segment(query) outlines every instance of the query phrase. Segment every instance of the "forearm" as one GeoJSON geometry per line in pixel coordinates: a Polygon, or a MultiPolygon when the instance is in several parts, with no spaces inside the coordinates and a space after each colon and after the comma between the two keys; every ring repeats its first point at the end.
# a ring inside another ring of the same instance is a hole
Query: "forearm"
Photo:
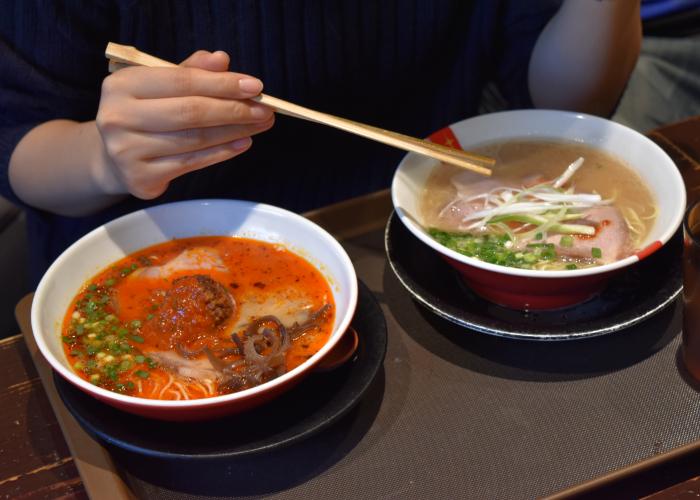
{"type": "Polygon", "coordinates": [[[119,182],[110,169],[101,138],[94,121],[82,123],[65,120],[53,120],[35,127],[19,142],[11,157],[9,168],[10,183],[16,195],[27,204],[57,214],[71,216],[89,215],[122,199],[127,193],[119,190],[119,182]]]}
{"type": "Polygon", "coordinates": [[[601,115],[610,115],[624,88],[638,57],[641,41],[640,0],[566,0],[557,14],[553,17],[540,36],[533,51],[529,68],[529,85],[531,96],[536,107],[576,110],[601,115]]]}
{"type": "Polygon", "coordinates": [[[20,141],[12,155],[9,168],[10,183],[17,196],[29,205],[62,215],[81,216],[96,212],[129,194],[144,199],[153,199],[161,195],[175,178],[235,157],[249,149],[254,135],[268,130],[274,123],[273,110],[249,99],[261,93],[263,82],[250,76],[227,71],[229,59],[225,53],[198,51],[176,68],[158,68],[136,67],[124,69],[104,79],[95,121],[81,123],[65,120],[49,121],[34,128],[20,141]]]}

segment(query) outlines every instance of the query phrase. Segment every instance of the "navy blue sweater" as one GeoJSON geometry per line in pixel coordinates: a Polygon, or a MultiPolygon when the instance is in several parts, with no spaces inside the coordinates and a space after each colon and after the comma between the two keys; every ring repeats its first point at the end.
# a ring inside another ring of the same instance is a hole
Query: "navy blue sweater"
{"type": "MultiPolygon", "coordinates": [[[[231,57],[231,69],[262,78],[266,93],[306,106],[418,137],[475,114],[485,82],[495,82],[511,108],[531,105],[526,82],[528,62],[536,38],[559,4],[558,0],[36,0],[4,1],[0,22],[0,193],[21,204],[10,188],[7,171],[10,155],[23,134],[39,123],[55,118],[90,120],[95,118],[101,81],[108,73],[103,51],[108,41],[132,45],[167,60],[180,61],[196,49],[225,50],[231,57]]],[[[254,138],[253,149],[236,159],[178,178],[161,198],[148,202],[131,198],[99,214],[82,218],[67,218],[27,207],[33,278],[38,279],[55,257],[67,246],[94,227],[121,214],[156,203],[206,197],[252,199],[301,211],[387,186],[403,152],[340,131],[280,116],[272,130],[254,138]]]]}

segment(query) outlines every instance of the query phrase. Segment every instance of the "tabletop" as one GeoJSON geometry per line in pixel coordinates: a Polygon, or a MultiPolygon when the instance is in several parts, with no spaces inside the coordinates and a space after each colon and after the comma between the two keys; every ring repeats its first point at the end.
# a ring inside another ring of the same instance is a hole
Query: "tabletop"
{"type": "MultiPolygon", "coordinates": [[[[0,341],[0,379],[3,385],[0,394],[0,495],[10,498],[85,498],[86,491],[24,340],[20,335],[0,341]]],[[[374,388],[375,395],[361,411],[370,421],[361,423],[366,427],[371,426],[371,418],[380,419],[393,415],[394,421],[384,421],[387,426],[401,426],[398,415],[381,404],[397,405],[411,397],[409,383],[412,371],[402,360],[419,358],[427,350],[437,355],[431,365],[419,368],[444,381],[459,362],[448,353],[452,346],[448,337],[435,343],[426,342],[421,336],[432,324],[400,290],[381,262],[383,251],[382,230],[373,223],[344,232],[344,227],[330,209],[309,215],[344,240],[357,266],[360,277],[378,296],[389,321],[390,347],[382,379],[374,388]],[[398,339],[390,337],[393,332],[405,329],[408,322],[418,325],[416,334],[398,339]],[[405,379],[406,383],[392,386],[398,393],[382,398],[389,376],[394,381],[405,379]],[[407,316],[397,319],[396,310],[411,311],[407,316]]],[[[617,470],[601,469],[597,483],[594,477],[579,477],[588,484],[577,491],[574,484],[561,483],[559,488],[575,487],[566,494],[571,497],[586,495],[597,497],[602,494],[639,496],[657,493],[673,485],[676,491],[700,473],[700,455],[695,446],[677,446],[672,442],[651,443],[652,449],[642,456],[646,461],[633,468],[622,466],[617,470]]],[[[649,135],[669,152],[688,179],[694,179],[688,192],[690,199],[700,197],[700,170],[696,158],[700,158],[700,119],[693,119],[654,131],[649,135]]],[[[483,380],[495,401],[508,385],[508,377],[500,376],[507,371],[514,380],[526,378],[524,366],[501,366],[503,360],[484,350],[482,344],[471,346],[472,368],[483,380]]],[[[639,364],[669,361],[662,356],[672,356],[678,340],[678,307],[672,308],[659,319],[665,331],[657,340],[659,345],[647,358],[635,360],[632,367],[619,367],[621,381],[626,368],[635,369],[639,364]]],[[[351,205],[353,218],[361,218],[361,210],[375,216],[389,213],[388,200],[384,192],[351,205]]],[[[345,443],[355,453],[373,454],[373,447],[385,437],[366,428],[359,442],[345,443]]],[[[403,491],[395,489],[392,496],[405,497],[422,490],[408,479],[403,491]]],[[[477,471],[506,482],[510,478],[508,469],[477,471]]],[[[490,432],[488,426],[488,402],[481,401],[481,432],[490,432]]],[[[533,379],[534,395],[546,396],[547,385],[533,379]]],[[[554,458],[533,457],[532,474],[537,474],[537,467],[554,458]]],[[[456,394],[447,389],[426,405],[456,394]]],[[[587,376],[572,382],[586,391],[587,376]]],[[[419,414],[400,414],[402,419],[423,419],[419,414]]],[[[425,467],[444,467],[449,465],[425,461],[425,467]]],[[[433,439],[449,441],[452,437],[448,433],[433,439]]],[[[377,471],[363,471],[369,474],[382,474],[377,471]]],[[[342,455],[337,460],[342,468],[342,455]]],[[[437,444],[424,442],[427,447],[437,444]]],[[[419,443],[428,438],[420,436],[419,443]]],[[[596,390],[591,381],[590,390],[596,390]]]]}

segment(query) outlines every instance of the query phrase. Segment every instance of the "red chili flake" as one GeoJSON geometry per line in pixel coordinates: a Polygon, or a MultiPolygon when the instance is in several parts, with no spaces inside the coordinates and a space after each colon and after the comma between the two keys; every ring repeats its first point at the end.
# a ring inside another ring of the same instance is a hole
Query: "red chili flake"
{"type": "Polygon", "coordinates": [[[599,233],[602,229],[603,228],[611,224],[610,220],[604,219],[606,220],[603,220],[599,223],[595,225],[595,233],[592,235],[586,235],[580,234],[574,235],[576,238],[581,239],[591,239],[597,237],[599,233]]]}

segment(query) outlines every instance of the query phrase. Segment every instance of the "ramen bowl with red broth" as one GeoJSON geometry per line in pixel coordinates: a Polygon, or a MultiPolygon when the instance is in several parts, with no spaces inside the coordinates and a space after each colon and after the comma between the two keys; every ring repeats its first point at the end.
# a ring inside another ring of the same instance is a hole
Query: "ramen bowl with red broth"
{"type": "Polygon", "coordinates": [[[568,112],[539,110],[519,110],[479,116],[452,125],[431,135],[433,141],[477,152],[497,159],[490,178],[413,154],[407,155],[398,167],[392,183],[392,200],[398,216],[409,231],[454,267],[473,291],[489,301],[509,307],[528,310],[564,308],[580,303],[600,292],[611,276],[652,255],[678,230],[685,207],[684,183],[673,161],[652,141],[629,128],[602,118],[568,112]]]}
{"type": "Polygon", "coordinates": [[[171,420],[196,420],[214,418],[258,406],[293,386],[322,363],[347,330],[356,305],[357,284],[353,266],[339,243],[322,229],[302,217],[279,208],[242,201],[206,200],[163,205],[129,214],[94,230],[66,250],[48,270],[37,290],[32,307],[32,328],[41,352],[59,374],[80,389],[117,408],[148,417],[171,420]]]}

